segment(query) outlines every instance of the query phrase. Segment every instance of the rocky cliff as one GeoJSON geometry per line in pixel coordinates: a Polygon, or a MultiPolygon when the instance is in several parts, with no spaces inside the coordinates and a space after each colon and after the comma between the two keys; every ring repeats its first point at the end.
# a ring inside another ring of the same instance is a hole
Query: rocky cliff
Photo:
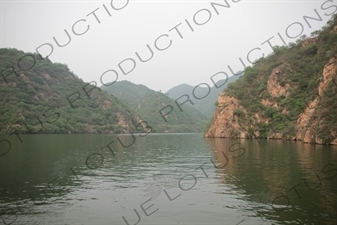
{"type": "Polygon", "coordinates": [[[235,83],[229,86],[227,90],[219,95],[217,108],[212,121],[204,137],[241,138],[260,138],[296,140],[308,143],[327,144],[337,144],[337,18],[335,15],[322,30],[314,32],[310,38],[301,37],[297,42],[281,47],[275,47],[273,54],[263,59],[253,66],[246,69],[244,76],[235,83]]]}

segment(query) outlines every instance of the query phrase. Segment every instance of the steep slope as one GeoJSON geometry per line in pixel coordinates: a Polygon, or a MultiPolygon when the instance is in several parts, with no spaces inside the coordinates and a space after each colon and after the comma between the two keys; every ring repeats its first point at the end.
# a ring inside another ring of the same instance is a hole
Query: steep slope
{"type": "MultiPolygon", "coordinates": [[[[192,106],[205,115],[209,120],[213,115],[216,107],[218,95],[227,88],[228,84],[236,81],[243,73],[242,74],[230,77],[227,80],[223,79],[216,82],[216,86],[210,88],[203,86],[199,86],[193,91],[194,87],[190,85],[186,84],[181,84],[172,88],[165,93],[166,95],[175,100],[180,98],[181,96],[186,94],[189,95],[191,100],[194,104],[192,106]],[[194,96],[198,97],[207,96],[198,100],[194,96]]],[[[183,97],[180,101],[184,101],[183,97]]]]}
{"type": "Polygon", "coordinates": [[[189,94],[189,96],[192,92],[194,87],[188,84],[184,83],[176,86],[168,90],[165,94],[171,98],[175,100],[176,99],[185,94],[189,94]]]}
{"type": "Polygon", "coordinates": [[[275,47],[273,54],[263,59],[253,66],[246,69],[243,77],[239,78],[237,82],[229,85],[226,91],[220,94],[218,98],[218,104],[213,121],[209,124],[209,128],[204,137],[253,138],[264,138],[298,140],[305,142],[323,144],[337,144],[337,59],[337,16],[333,17],[323,29],[312,33],[312,37],[306,39],[302,36],[296,43],[281,47],[275,47]]]}
{"type": "Polygon", "coordinates": [[[0,112],[0,134],[9,134],[16,131],[19,133],[123,133],[135,130],[135,125],[138,121],[132,113],[119,100],[97,88],[92,84],[87,84],[70,71],[67,66],[59,63],[53,63],[48,59],[41,59],[39,55],[27,53],[13,49],[0,49],[0,59],[1,63],[0,68],[2,75],[0,82],[1,105],[0,112]]]}
{"type": "Polygon", "coordinates": [[[120,81],[115,83],[111,86],[101,86],[100,88],[107,91],[112,94],[122,102],[126,105],[131,108],[136,108],[133,106],[136,106],[140,101],[143,98],[147,95],[153,92],[154,91],[145,86],[140,84],[133,84],[132,82],[126,81],[120,81]]]}
{"type": "Polygon", "coordinates": [[[202,132],[204,129],[207,122],[207,118],[195,109],[187,104],[181,105],[182,113],[174,101],[162,93],[151,90],[143,85],[137,85],[127,81],[119,81],[110,86],[102,86],[101,88],[119,99],[132,110],[136,112],[148,125],[152,127],[152,132],[202,132]],[[165,121],[162,115],[167,114],[165,117],[166,121],[165,121]],[[170,106],[172,107],[172,111],[170,112],[170,106]],[[162,109],[162,114],[160,112],[162,109]]]}

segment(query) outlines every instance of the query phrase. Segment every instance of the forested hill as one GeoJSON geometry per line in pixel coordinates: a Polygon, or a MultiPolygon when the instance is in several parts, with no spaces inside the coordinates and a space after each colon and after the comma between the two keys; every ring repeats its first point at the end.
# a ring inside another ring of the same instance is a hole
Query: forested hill
{"type": "Polygon", "coordinates": [[[13,132],[24,133],[123,133],[135,130],[135,127],[139,121],[119,100],[91,84],[85,83],[69,70],[67,66],[59,63],[53,63],[48,59],[42,59],[36,54],[25,53],[14,49],[0,49],[0,68],[2,75],[0,81],[0,106],[0,134],[9,134],[13,132]]]}
{"type": "Polygon", "coordinates": [[[191,107],[189,103],[181,104],[181,111],[174,100],[173,100],[161,92],[157,92],[150,89],[143,85],[137,85],[127,81],[121,81],[115,83],[110,86],[103,86],[100,88],[110,93],[120,100],[139,115],[151,127],[153,132],[203,132],[207,122],[207,118],[195,108],[191,107]]]}
{"type": "Polygon", "coordinates": [[[220,94],[215,115],[205,136],[209,137],[264,138],[299,140],[306,142],[324,144],[337,144],[337,22],[337,18],[335,14],[325,27],[318,31],[313,32],[309,38],[302,36],[296,43],[292,43],[287,46],[275,47],[273,54],[263,59],[253,66],[246,68],[244,75],[234,83],[229,85],[226,91],[220,94]]]}
{"type": "MultiPolygon", "coordinates": [[[[220,80],[216,82],[216,86],[210,87],[201,86],[201,85],[197,87],[186,84],[181,84],[172,88],[165,93],[166,95],[175,100],[180,98],[183,95],[187,94],[190,98],[194,105],[190,105],[195,108],[207,117],[209,120],[213,115],[216,107],[218,95],[227,88],[228,84],[236,81],[242,74],[233,76],[220,80]],[[201,96],[206,96],[204,97],[200,99],[201,96]],[[194,96],[198,97],[197,100],[194,96]]],[[[185,101],[182,97],[180,101],[185,101]]],[[[238,74],[242,72],[237,72],[238,74]]]]}

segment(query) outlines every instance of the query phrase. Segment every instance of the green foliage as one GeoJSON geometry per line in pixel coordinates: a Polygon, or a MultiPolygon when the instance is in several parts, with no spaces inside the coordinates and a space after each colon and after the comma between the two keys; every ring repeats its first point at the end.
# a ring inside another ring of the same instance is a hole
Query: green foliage
{"type": "Polygon", "coordinates": [[[235,109],[233,112],[233,116],[237,116],[243,118],[245,114],[244,113],[242,110],[243,109],[235,109]]]}
{"type": "Polygon", "coordinates": [[[207,132],[213,123],[214,119],[214,117],[212,117],[210,121],[206,124],[204,131],[207,132]]]}
{"type": "MultiPolygon", "coordinates": [[[[219,80],[216,84],[217,86],[214,85],[214,81],[208,81],[209,86],[214,86],[210,88],[203,86],[198,86],[193,92],[194,87],[190,85],[186,84],[182,84],[172,88],[166,92],[171,99],[175,100],[179,98],[183,95],[188,95],[190,100],[195,104],[190,106],[195,108],[202,113],[209,119],[214,115],[215,108],[213,103],[217,100],[220,93],[225,90],[230,83],[234,82],[241,77],[242,74],[236,76],[232,76],[226,79],[219,80]],[[194,98],[194,95],[198,97],[199,99],[194,98]]],[[[220,74],[214,79],[222,77],[226,78],[226,75],[220,74]]],[[[177,101],[181,102],[185,99],[181,97],[181,100],[177,101]]]]}
{"type": "Polygon", "coordinates": [[[160,92],[153,91],[142,85],[136,85],[127,81],[115,82],[111,87],[101,87],[102,89],[119,98],[123,102],[132,110],[136,112],[139,116],[151,126],[153,132],[200,132],[204,131],[205,124],[207,123],[207,118],[196,109],[188,102],[181,105],[182,112],[174,101],[166,95],[160,92]],[[161,109],[163,114],[167,114],[166,121],[165,121],[160,113],[161,109]],[[169,114],[170,106],[172,106],[172,110],[169,114]],[[167,106],[169,106],[165,109],[162,109],[167,106]]]}
{"type": "Polygon", "coordinates": [[[70,71],[67,65],[59,63],[53,63],[48,59],[41,59],[39,55],[35,54],[29,54],[13,49],[0,49],[0,69],[6,76],[7,83],[1,76],[0,85],[1,102],[0,113],[0,134],[8,134],[16,130],[20,133],[29,133],[29,128],[31,132],[46,133],[114,133],[127,132],[135,129],[133,124],[134,116],[129,109],[115,98],[107,93],[103,92],[91,85],[85,86],[86,90],[94,89],[90,94],[90,98],[84,93],[83,88],[86,84],[70,71]],[[18,60],[23,57],[20,63],[21,69],[32,67],[28,70],[23,71],[17,68],[18,60]],[[13,65],[18,76],[14,72],[10,75],[11,69],[5,69],[13,65]],[[72,108],[67,99],[70,95],[75,108],[72,108]],[[36,61],[34,66],[34,59],[24,55],[33,55],[36,61]]]}
{"type": "MultiPolygon", "coordinates": [[[[230,84],[225,92],[229,96],[235,97],[247,111],[247,114],[243,120],[243,112],[238,109],[234,111],[233,116],[237,116],[242,130],[247,131],[247,137],[251,138],[255,131],[259,132],[261,138],[265,138],[272,133],[277,132],[283,133],[288,138],[295,135],[297,131],[296,125],[297,119],[302,111],[307,107],[308,103],[318,96],[318,85],[323,78],[322,73],[324,67],[332,57],[337,57],[337,33],[331,31],[337,24],[337,16],[335,15],[324,29],[312,33],[312,36],[317,38],[309,41],[314,42],[303,47],[302,44],[307,40],[307,36],[303,36],[294,43],[291,43],[287,46],[277,46],[273,47],[274,53],[264,58],[251,67],[247,67],[243,77],[239,78],[235,83],[230,84]],[[267,83],[274,68],[279,71],[276,78],[279,85],[287,89],[286,93],[277,97],[273,97],[267,90],[267,83]],[[261,123],[245,118],[253,118],[257,112],[267,123],[261,123]],[[262,105],[262,100],[267,100],[276,103],[274,106],[266,106],[262,105]]],[[[337,94],[337,78],[335,78],[335,83],[331,81],[326,90],[331,97],[321,96],[321,101],[316,110],[313,119],[319,122],[316,132],[323,141],[327,143],[335,138],[331,134],[337,134],[337,103],[336,98],[337,94]]],[[[237,131],[233,130],[233,135],[237,135],[237,131]]]]}
{"type": "Polygon", "coordinates": [[[311,34],[311,37],[316,37],[320,35],[322,31],[323,30],[315,30],[317,31],[313,31],[311,34]]]}
{"type": "Polygon", "coordinates": [[[318,53],[318,49],[317,45],[313,44],[312,44],[308,46],[304,49],[303,53],[306,55],[310,55],[308,56],[312,55],[312,56],[316,55],[317,51],[318,53]]]}
{"type": "Polygon", "coordinates": [[[333,77],[332,81],[330,81],[324,92],[324,96],[321,98],[320,105],[321,110],[319,116],[318,114],[318,119],[319,123],[317,127],[317,131],[318,137],[322,139],[325,143],[327,143],[335,139],[336,138],[337,130],[337,103],[336,99],[337,95],[337,73],[335,73],[333,77]],[[331,135],[335,133],[335,136],[331,135]]]}
{"type": "Polygon", "coordinates": [[[266,84],[264,83],[260,83],[258,90],[259,93],[261,93],[261,92],[266,90],[266,84]]]}
{"type": "Polygon", "coordinates": [[[337,44],[337,33],[333,33],[332,36],[331,34],[328,40],[328,44],[329,46],[334,45],[335,45],[336,42],[337,44]]]}

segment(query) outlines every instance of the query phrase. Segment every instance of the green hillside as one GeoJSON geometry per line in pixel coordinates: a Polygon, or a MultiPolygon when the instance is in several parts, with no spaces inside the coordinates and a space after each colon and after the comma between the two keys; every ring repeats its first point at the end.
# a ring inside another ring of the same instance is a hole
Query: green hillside
{"type": "MultiPolygon", "coordinates": [[[[243,72],[239,75],[233,76],[227,79],[220,80],[216,83],[217,87],[215,86],[211,87],[209,94],[207,95],[209,88],[202,86],[197,87],[194,92],[192,90],[196,87],[186,84],[181,84],[172,88],[166,92],[166,95],[175,100],[186,94],[190,96],[190,98],[194,105],[190,104],[191,106],[195,108],[199,111],[209,119],[213,116],[216,107],[218,96],[221,92],[225,90],[229,84],[236,81],[239,77],[243,75],[243,72]],[[197,97],[203,99],[196,99],[193,94],[197,97]],[[203,98],[203,96],[207,96],[203,98]]],[[[184,101],[183,97],[180,101],[184,101]]]]}
{"type": "Polygon", "coordinates": [[[230,84],[225,92],[220,95],[221,104],[217,107],[215,116],[205,136],[212,137],[268,138],[299,140],[306,142],[325,144],[323,143],[337,144],[337,26],[337,16],[335,15],[324,28],[312,33],[310,37],[303,36],[294,43],[284,46],[276,46],[273,53],[260,61],[252,67],[248,67],[245,71],[244,76],[240,77],[235,83],[230,84]],[[223,123],[227,123],[224,129],[223,123]]]}
{"type": "Polygon", "coordinates": [[[136,112],[144,120],[151,126],[154,132],[203,132],[207,122],[207,118],[194,108],[187,103],[181,106],[182,112],[173,100],[162,93],[151,90],[143,85],[137,85],[127,81],[119,81],[110,86],[103,86],[100,88],[112,94],[119,99],[132,110],[136,112]],[[162,109],[168,105],[172,106],[172,110],[169,114],[170,108],[162,109]],[[160,112],[161,109],[163,115],[167,114],[166,122],[160,112]]]}
{"type": "Polygon", "coordinates": [[[115,83],[111,86],[101,86],[100,88],[107,91],[112,94],[117,98],[127,105],[128,107],[133,108],[139,103],[142,98],[149,94],[153,92],[154,91],[145,86],[140,84],[137,85],[132,83],[128,81],[120,81],[115,83]]]}
{"type": "Polygon", "coordinates": [[[135,116],[116,98],[104,92],[92,84],[87,84],[80,79],[73,73],[69,69],[66,65],[58,63],[53,63],[48,59],[41,59],[39,55],[27,53],[13,49],[0,49],[0,68],[2,75],[0,82],[1,105],[0,112],[0,134],[9,134],[16,131],[19,133],[122,133],[135,130],[134,123],[136,123],[135,116]]]}

